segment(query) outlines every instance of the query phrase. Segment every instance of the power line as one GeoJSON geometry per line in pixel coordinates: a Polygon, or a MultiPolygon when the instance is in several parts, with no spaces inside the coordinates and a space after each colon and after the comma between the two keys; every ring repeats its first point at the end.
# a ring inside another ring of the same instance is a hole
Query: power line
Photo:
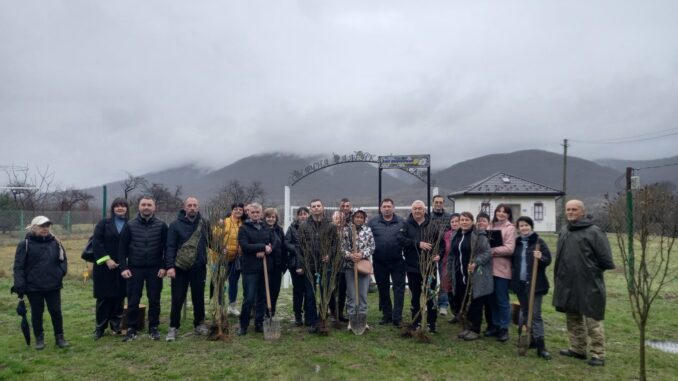
{"type": "Polygon", "coordinates": [[[638,168],[634,168],[632,169],[636,170],[653,169],[667,167],[674,166],[678,166],[678,163],[669,163],[669,164],[654,166],[638,168]]]}
{"type": "Polygon", "coordinates": [[[570,141],[579,143],[588,144],[615,144],[637,142],[650,140],[676,135],[678,135],[678,127],[675,128],[647,133],[636,135],[619,138],[607,139],[594,141],[592,140],[582,140],[570,139],[570,141]]]}

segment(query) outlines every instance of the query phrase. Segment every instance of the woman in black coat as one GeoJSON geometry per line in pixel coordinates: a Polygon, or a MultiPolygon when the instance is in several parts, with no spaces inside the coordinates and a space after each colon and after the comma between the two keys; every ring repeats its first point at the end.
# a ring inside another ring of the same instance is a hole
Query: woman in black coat
{"type": "Polygon", "coordinates": [[[63,286],[62,281],[67,272],[67,260],[65,251],[59,240],[50,231],[51,222],[46,216],[36,216],[27,228],[29,232],[17,246],[13,270],[14,276],[14,283],[12,291],[17,293],[21,300],[25,294],[27,296],[30,304],[32,326],[36,340],[35,349],[40,350],[44,349],[43,311],[46,303],[52,322],[57,346],[64,348],[70,345],[64,338],[60,291],[63,286]]]}
{"type": "Polygon", "coordinates": [[[535,285],[535,296],[533,305],[532,332],[533,343],[537,348],[538,356],[547,360],[552,359],[545,347],[543,319],[541,313],[541,307],[543,296],[548,292],[549,284],[544,270],[551,262],[551,253],[545,242],[533,231],[534,223],[530,217],[522,216],[516,221],[518,235],[512,260],[512,277],[509,288],[517,294],[521,308],[520,324],[526,324],[529,310],[529,294],[531,286],[534,258],[538,259],[537,275],[535,285]]]}
{"type": "Polygon", "coordinates": [[[287,248],[285,244],[285,234],[278,222],[277,210],[274,208],[267,208],[264,212],[264,218],[267,228],[270,229],[270,241],[272,248],[273,268],[269,269],[270,279],[269,279],[271,303],[271,314],[275,315],[277,302],[282,284],[282,279],[287,269],[287,248]]]}
{"type": "Polygon", "coordinates": [[[111,217],[100,221],[95,228],[93,238],[93,245],[95,261],[93,272],[94,290],[94,296],[96,300],[96,324],[93,338],[97,340],[103,336],[108,325],[115,334],[120,334],[124,299],[126,295],[126,286],[125,279],[120,275],[118,254],[120,233],[127,222],[129,205],[124,198],[116,198],[111,205],[111,217]]]}

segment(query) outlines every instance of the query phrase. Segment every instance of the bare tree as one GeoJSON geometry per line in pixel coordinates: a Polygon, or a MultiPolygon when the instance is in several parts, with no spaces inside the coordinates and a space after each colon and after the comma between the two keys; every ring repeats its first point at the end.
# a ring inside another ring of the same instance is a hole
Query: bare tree
{"type": "Polygon", "coordinates": [[[81,190],[79,190],[72,188],[66,189],[67,190],[53,192],[52,197],[53,197],[55,206],[61,211],[82,210],[89,210],[89,204],[94,198],[94,196],[81,190]]]}
{"type": "Polygon", "coordinates": [[[28,169],[22,169],[18,170],[14,169],[5,170],[8,182],[7,186],[13,188],[10,192],[17,209],[29,211],[44,209],[48,206],[50,195],[50,191],[55,175],[47,166],[45,169],[37,168],[35,173],[31,173],[28,169]]]}
{"type": "MultiPolygon", "coordinates": [[[[174,192],[173,192],[165,185],[161,183],[154,183],[149,186],[144,186],[144,194],[155,199],[156,205],[156,212],[174,212],[181,208],[183,204],[183,201],[181,197],[182,191],[182,186],[176,186],[174,192]]],[[[135,200],[134,205],[138,205],[138,199],[140,196],[135,200]]]]}
{"type": "Polygon", "coordinates": [[[140,176],[135,176],[129,172],[126,172],[128,177],[121,185],[125,199],[129,201],[129,196],[131,196],[131,192],[139,188],[144,189],[148,186],[148,181],[144,177],[140,176]]]}
{"type": "Polygon", "coordinates": [[[261,182],[257,181],[252,182],[250,185],[244,186],[237,180],[232,180],[222,187],[217,196],[210,201],[210,205],[221,210],[227,210],[231,204],[238,202],[245,203],[258,202],[264,205],[265,201],[266,192],[261,185],[261,182]]]}
{"type": "Polygon", "coordinates": [[[670,267],[671,255],[678,232],[678,201],[672,189],[663,183],[644,187],[633,194],[633,209],[631,215],[633,226],[633,256],[628,241],[627,206],[625,196],[619,195],[613,200],[609,200],[607,205],[610,224],[615,234],[617,243],[621,254],[624,272],[628,285],[628,294],[632,315],[639,330],[639,380],[646,380],[646,359],[645,348],[646,328],[651,315],[651,307],[663,288],[678,279],[675,268],[670,267]]]}

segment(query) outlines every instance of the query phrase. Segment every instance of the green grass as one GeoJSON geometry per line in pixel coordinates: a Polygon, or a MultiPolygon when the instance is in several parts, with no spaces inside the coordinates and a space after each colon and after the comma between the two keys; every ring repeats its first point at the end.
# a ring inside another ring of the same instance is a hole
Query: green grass
{"type": "MultiPolygon", "coordinates": [[[[84,285],[81,276],[84,266],[78,254],[87,239],[65,240],[71,261],[70,273],[62,293],[66,337],[71,343],[71,348],[60,350],[54,346],[49,315],[45,312],[46,350],[39,352],[25,346],[19,330],[19,319],[15,312],[16,298],[9,295],[14,245],[0,247],[0,288],[7,291],[0,294],[0,379],[34,380],[115,379],[296,379],[341,380],[345,379],[398,380],[571,380],[586,379],[609,380],[631,380],[637,378],[637,330],[630,314],[623,275],[619,270],[607,272],[608,304],[605,326],[607,341],[607,366],[593,369],[582,361],[557,356],[557,350],[567,346],[564,315],[553,311],[550,293],[543,302],[547,344],[555,359],[549,362],[538,359],[532,350],[527,357],[518,357],[515,346],[515,329],[511,329],[511,340],[507,345],[486,339],[468,343],[456,339],[458,327],[440,319],[438,333],[429,345],[400,337],[396,328],[378,326],[377,294],[370,294],[370,323],[372,331],[358,337],[344,330],[333,330],[329,337],[317,337],[293,326],[291,319],[290,290],[284,290],[279,305],[280,317],[284,320],[282,338],[277,342],[265,342],[261,334],[251,333],[244,338],[234,336],[227,342],[208,342],[189,333],[192,321],[190,307],[177,342],[154,342],[145,335],[132,343],[123,343],[119,337],[107,336],[96,342],[92,340],[94,309],[91,280],[84,285]]],[[[674,284],[664,291],[653,307],[653,315],[647,339],[666,339],[678,341],[678,319],[676,315],[678,285],[674,284]]],[[[648,375],[650,379],[662,380],[677,379],[676,356],[648,348],[648,375]]],[[[162,300],[161,333],[166,333],[169,317],[169,284],[166,280],[162,300]]],[[[555,237],[546,237],[551,247],[555,247],[555,237]]],[[[407,299],[405,309],[410,309],[407,299]]]]}

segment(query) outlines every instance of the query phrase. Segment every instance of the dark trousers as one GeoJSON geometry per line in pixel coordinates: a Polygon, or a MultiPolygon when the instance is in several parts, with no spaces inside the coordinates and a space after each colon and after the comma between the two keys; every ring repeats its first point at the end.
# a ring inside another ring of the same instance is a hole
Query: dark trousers
{"type": "MultiPolygon", "coordinates": [[[[487,330],[491,330],[498,329],[493,323],[493,313],[495,297],[494,292],[485,299],[482,307],[483,313],[484,318],[487,326],[487,330]]],[[[482,322],[482,316],[481,318],[481,324],[482,322]]]]}
{"type": "MultiPolygon", "coordinates": [[[[421,314],[415,319],[414,317],[421,308],[420,299],[423,289],[423,279],[421,273],[408,272],[407,275],[408,283],[411,294],[411,311],[413,319],[413,324],[418,324],[421,320],[421,314]]],[[[437,315],[435,308],[437,302],[430,293],[426,302],[427,314],[427,323],[430,325],[435,325],[437,319],[437,315]]],[[[432,284],[426,286],[434,290],[436,286],[436,278],[433,278],[432,284]]]]}
{"type": "Polygon", "coordinates": [[[330,298],[329,308],[332,314],[336,317],[344,317],[344,313],[346,301],[346,280],[342,270],[337,276],[336,279],[336,286],[330,298]]]}
{"type": "Polygon", "coordinates": [[[43,316],[45,304],[51,317],[54,335],[59,335],[64,333],[63,328],[63,321],[61,309],[60,290],[55,290],[51,291],[46,291],[30,292],[26,294],[29,301],[31,312],[31,320],[34,334],[36,337],[43,334],[43,316]]]}
{"type": "Polygon", "coordinates": [[[132,273],[132,277],[128,279],[127,285],[128,305],[127,326],[136,330],[139,328],[138,323],[139,305],[143,292],[143,288],[145,283],[148,302],[148,312],[149,330],[158,327],[161,307],[160,302],[160,298],[163,286],[163,279],[157,276],[160,267],[146,267],[142,268],[129,268],[132,273]]]}
{"type": "Polygon", "coordinates": [[[189,286],[191,290],[191,296],[193,307],[193,327],[197,326],[205,320],[205,308],[204,297],[206,278],[206,268],[204,267],[198,269],[184,270],[175,267],[176,276],[171,282],[171,300],[170,327],[179,328],[181,321],[181,309],[186,299],[189,286]]]}
{"type": "Polygon", "coordinates": [[[96,330],[104,331],[110,323],[110,329],[118,333],[121,329],[121,324],[124,308],[124,297],[119,298],[96,298],[96,330]]]}
{"type": "Polygon", "coordinates": [[[255,326],[263,325],[264,314],[266,309],[264,276],[263,271],[259,273],[242,273],[243,293],[243,300],[241,312],[239,319],[241,329],[246,331],[249,325],[252,308],[255,307],[255,326]]]}
{"type": "Polygon", "coordinates": [[[315,291],[315,283],[311,282],[304,273],[305,289],[304,302],[307,319],[307,323],[312,326],[316,324],[319,320],[318,311],[316,306],[315,291]]]}
{"type": "MultiPolygon", "coordinates": [[[[277,302],[280,292],[282,283],[282,279],[284,274],[284,270],[278,267],[274,267],[273,271],[269,274],[269,289],[271,300],[271,313],[273,317],[276,312],[276,306],[277,302]]],[[[265,304],[266,299],[262,300],[265,304]]]]}
{"type": "Polygon", "coordinates": [[[480,333],[481,326],[482,320],[482,315],[483,307],[487,301],[492,296],[487,295],[482,297],[477,298],[472,301],[469,307],[467,315],[467,326],[466,328],[476,333],[480,333]]]}
{"type": "Polygon", "coordinates": [[[463,283],[462,277],[461,273],[457,272],[455,277],[454,292],[448,293],[448,298],[450,302],[451,309],[454,315],[458,315],[462,307],[463,300],[466,290],[467,285],[463,283]]]}
{"type": "MultiPolygon", "coordinates": [[[[291,272],[291,277],[293,289],[293,310],[295,315],[295,319],[301,319],[303,311],[308,311],[304,307],[304,302],[306,291],[306,275],[304,274],[299,275],[294,271],[291,272]]],[[[305,320],[309,321],[308,313],[306,313],[305,320]]]]}
{"type": "Polygon", "coordinates": [[[403,261],[391,263],[383,263],[375,261],[373,264],[374,274],[378,289],[379,295],[379,308],[382,312],[384,319],[398,322],[402,321],[402,315],[404,300],[406,276],[405,265],[403,261]],[[390,297],[391,281],[393,288],[393,305],[390,297]]]}

